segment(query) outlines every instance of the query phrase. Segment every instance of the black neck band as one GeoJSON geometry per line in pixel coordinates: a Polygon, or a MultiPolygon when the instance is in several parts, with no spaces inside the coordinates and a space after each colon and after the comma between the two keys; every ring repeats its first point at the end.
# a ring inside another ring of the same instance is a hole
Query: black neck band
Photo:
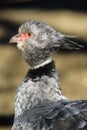
{"type": "Polygon", "coordinates": [[[28,79],[26,78],[30,78],[34,80],[34,79],[39,78],[42,76],[46,75],[47,76],[51,77],[54,75],[52,75],[55,71],[55,66],[54,61],[51,61],[51,62],[47,64],[36,69],[33,69],[29,70],[25,78],[28,79]]]}

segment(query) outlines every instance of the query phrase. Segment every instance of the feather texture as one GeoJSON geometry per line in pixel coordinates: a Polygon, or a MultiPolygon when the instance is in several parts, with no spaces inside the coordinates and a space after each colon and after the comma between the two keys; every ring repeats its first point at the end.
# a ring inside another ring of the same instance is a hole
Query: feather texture
{"type": "Polygon", "coordinates": [[[85,120],[85,115],[87,119],[87,109],[86,111],[84,108],[79,108],[78,104],[78,102],[80,106],[83,106],[83,103],[86,108],[87,108],[87,101],[83,100],[79,100],[75,101],[67,101],[65,105],[65,101],[47,103],[46,105],[45,100],[43,104],[42,103],[38,105],[34,108],[26,111],[21,115],[19,117],[15,118],[15,125],[12,127],[15,129],[14,127],[19,127],[17,130],[20,130],[20,128],[21,126],[21,130],[26,130],[26,129],[33,130],[64,130],[87,130],[87,120],[86,118],[85,120]],[[86,116],[85,114],[86,112],[86,116]]]}
{"type": "Polygon", "coordinates": [[[61,48],[74,49],[78,49],[83,47],[83,46],[69,39],[68,40],[68,36],[61,34],[48,25],[44,23],[38,22],[33,20],[29,20],[20,26],[19,31],[18,29],[18,34],[12,37],[10,41],[10,42],[14,43],[13,42],[17,43],[17,47],[20,49],[25,60],[29,65],[31,65],[32,69],[28,71],[28,72],[21,84],[20,84],[16,94],[15,101],[15,114],[14,123],[12,129],[13,130],[87,130],[87,100],[81,100],[71,101],[64,96],[63,95],[60,88],[60,85],[57,72],[56,71],[54,61],[52,61],[52,56],[56,50],[57,49],[61,48]],[[31,36],[27,34],[32,34],[32,36],[31,36]]]}

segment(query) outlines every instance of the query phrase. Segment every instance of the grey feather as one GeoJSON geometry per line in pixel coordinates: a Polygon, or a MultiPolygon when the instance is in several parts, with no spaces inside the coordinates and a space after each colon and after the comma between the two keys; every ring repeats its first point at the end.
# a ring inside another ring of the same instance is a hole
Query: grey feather
{"type": "Polygon", "coordinates": [[[81,100],[71,101],[64,96],[61,91],[60,86],[58,75],[55,66],[54,61],[52,61],[52,56],[56,50],[57,49],[61,48],[74,49],[78,49],[83,47],[83,46],[69,39],[68,38],[67,36],[62,34],[58,32],[48,25],[47,24],[32,20],[29,20],[20,26],[18,33],[18,34],[11,38],[10,42],[17,42],[17,47],[20,49],[25,60],[29,65],[31,65],[32,69],[28,71],[28,72],[21,84],[20,84],[16,94],[15,101],[15,116],[13,125],[12,130],[87,130],[87,100],[81,100]],[[32,37],[29,36],[30,33],[32,33],[32,37]]]}
{"type": "MultiPolygon", "coordinates": [[[[36,106],[36,107],[26,111],[21,115],[19,117],[15,118],[15,127],[20,126],[26,128],[30,127],[31,129],[28,130],[47,130],[51,128],[51,130],[58,130],[55,128],[60,128],[61,126],[61,130],[69,130],[67,129],[74,130],[83,130],[87,128],[87,122],[84,117],[85,117],[83,113],[83,116],[81,116],[82,112],[84,113],[85,109],[82,109],[84,108],[78,110],[79,112],[77,113],[75,109],[75,107],[79,108],[78,107],[78,102],[80,101],[77,101],[77,106],[74,107],[73,105],[74,103],[74,101],[69,101],[71,102],[67,102],[65,106],[62,102],[62,104],[58,103],[60,102],[54,103],[49,104],[49,102],[47,105],[41,104],[40,106],[40,104],[36,106]],[[67,105],[72,105],[72,107],[69,107],[67,110],[67,105]],[[61,121],[61,125],[60,123],[61,121]],[[73,107],[73,110],[72,108],[73,107]]],[[[84,102],[83,100],[81,104],[80,102],[80,105],[85,103],[84,102]]],[[[24,129],[22,128],[22,130],[26,130],[24,129]]],[[[76,100],[75,103],[76,105],[76,100]]],[[[18,130],[20,130],[19,128],[18,130]]]]}

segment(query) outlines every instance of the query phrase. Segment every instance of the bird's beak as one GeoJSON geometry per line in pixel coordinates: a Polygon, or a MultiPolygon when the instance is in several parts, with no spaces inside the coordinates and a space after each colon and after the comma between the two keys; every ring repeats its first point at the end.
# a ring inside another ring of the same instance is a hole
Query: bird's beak
{"type": "Polygon", "coordinates": [[[18,43],[20,36],[20,34],[18,34],[14,35],[14,36],[10,38],[9,43],[18,43]]]}

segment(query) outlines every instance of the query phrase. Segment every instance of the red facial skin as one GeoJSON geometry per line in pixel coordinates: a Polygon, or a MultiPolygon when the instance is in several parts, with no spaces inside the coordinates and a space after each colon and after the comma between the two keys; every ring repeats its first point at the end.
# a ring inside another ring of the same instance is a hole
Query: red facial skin
{"type": "Polygon", "coordinates": [[[21,34],[17,34],[10,39],[10,42],[15,43],[19,42],[22,43],[23,43],[23,41],[27,38],[32,38],[33,34],[31,33],[23,33],[21,34]]]}

